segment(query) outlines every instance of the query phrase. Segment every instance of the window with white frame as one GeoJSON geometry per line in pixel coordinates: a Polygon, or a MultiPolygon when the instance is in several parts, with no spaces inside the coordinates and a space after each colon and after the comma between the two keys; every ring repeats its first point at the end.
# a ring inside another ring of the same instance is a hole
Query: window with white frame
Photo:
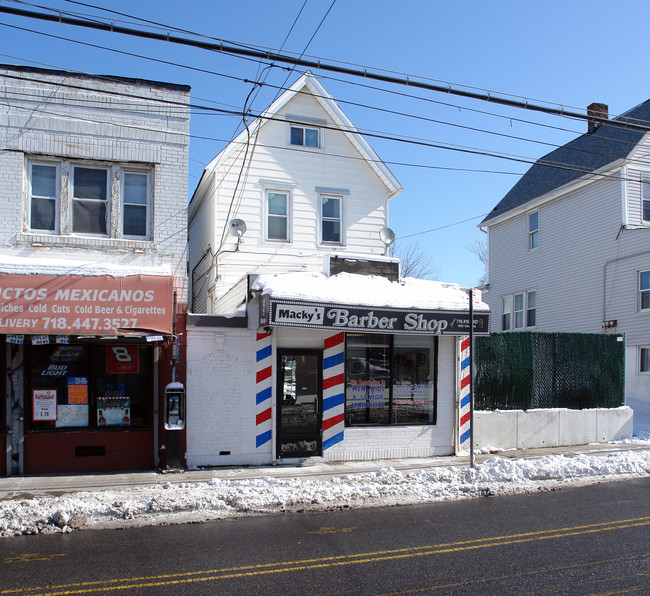
{"type": "Polygon", "coordinates": [[[514,295],[514,329],[519,329],[524,327],[524,293],[519,293],[514,295]]]}
{"type": "Polygon", "coordinates": [[[640,356],[640,362],[639,371],[642,373],[650,373],[650,347],[646,346],[640,348],[639,352],[640,356]]]}
{"type": "Polygon", "coordinates": [[[650,270],[646,271],[640,271],[638,277],[638,296],[639,310],[643,311],[650,310],[650,270]]]}
{"type": "Polygon", "coordinates": [[[508,331],[534,327],[536,326],[536,311],[537,307],[536,290],[523,291],[514,294],[502,296],[501,299],[502,312],[501,317],[501,331],[508,331]]]}
{"type": "Polygon", "coordinates": [[[109,181],[108,170],[104,168],[94,168],[73,166],[72,187],[73,208],[72,227],[73,233],[107,235],[108,198],[108,187],[109,181]]]}
{"type": "Polygon", "coordinates": [[[126,169],[119,164],[100,164],[62,160],[53,161],[29,160],[28,165],[29,184],[27,231],[65,235],[73,234],[144,240],[150,239],[152,191],[152,169],[126,169]],[[111,183],[117,179],[119,184],[111,183]]]}
{"type": "Polygon", "coordinates": [[[535,211],[528,214],[528,250],[533,250],[539,248],[539,211],[535,211]]]}
{"type": "Polygon", "coordinates": [[[123,175],[123,236],[136,238],[146,236],[149,228],[149,219],[148,198],[150,194],[150,177],[148,173],[128,171],[125,171],[123,175]]]}
{"type": "Polygon", "coordinates": [[[512,297],[513,296],[510,295],[502,297],[502,318],[501,331],[508,331],[511,329],[512,309],[512,297]]]}
{"type": "Polygon", "coordinates": [[[331,244],[343,244],[343,221],[342,217],[343,207],[343,199],[341,196],[321,195],[321,242],[331,244]]]}
{"type": "Polygon", "coordinates": [[[644,222],[650,223],[650,181],[646,180],[642,182],[642,218],[644,222]]]}
{"type": "Polygon", "coordinates": [[[30,193],[29,206],[29,227],[34,230],[56,233],[58,229],[58,212],[60,188],[59,179],[59,168],[55,164],[37,163],[31,163],[29,170],[30,193]]]}
{"type": "Polygon", "coordinates": [[[532,290],[527,292],[526,299],[526,327],[536,327],[536,291],[532,290]]]}
{"type": "Polygon", "coordinates": [[[274,190],[266,190],[267,204],[267,239],[275,241],[289,241],[290,227],[290,194],[288,191],[274,190]]]}
{"type": "Polygon", "coordinates": [[[320,129],[316,127],[296,124],[290,124],[290,145],[309,147],[312,148],[320,148],[320,129]]]}

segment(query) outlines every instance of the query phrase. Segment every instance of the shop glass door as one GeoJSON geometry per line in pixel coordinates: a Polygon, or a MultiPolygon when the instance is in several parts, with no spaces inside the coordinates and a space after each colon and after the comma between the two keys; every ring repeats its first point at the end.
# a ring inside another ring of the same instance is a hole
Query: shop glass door
{"type": "Polygon", "coordinates": [[[301,457],[322,455],[322,352],[317,350],[293,350],[285,349],[278,352],[278,387],[277,391],[278,415],[277,419],[278,457],[301,457]]]}

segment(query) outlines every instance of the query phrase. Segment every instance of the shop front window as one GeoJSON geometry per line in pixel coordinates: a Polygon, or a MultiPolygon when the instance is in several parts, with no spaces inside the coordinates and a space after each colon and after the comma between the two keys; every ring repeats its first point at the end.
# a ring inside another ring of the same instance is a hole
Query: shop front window
{"type": "Polygon", "coordinates": [[[346,425],[381,425],[390,424],[403,425],[436,424],[436,354],[437,338],[426,337],[396,336],[373,334],[346,334],[346,425]]]}
{"type": "Polygon", "coordinates": [[[346,334],[346,422],[352,425],[375,424],[389,424],[391,349],[391,336],[380,334],[346,334]]]}
{"type": "Polygon", "coordinates": [[[393,421],[398,424],[435,424],[434,397],[434,380],[432,356],[432,350],[422,347],[396,347],[394,361],[395,362],[393,383],[393,421]]]}
{"type": "Polygon", "coordinates": [[[31,430],[108,429],[149,428],[152,424],[151,414],[152,410],[151,373],[151,347],[134,344],[73,344],[67,345],[49,344],[31,346],[29,351],[30,371],[29,405],[31,412],[28,425],[31,430]]]}

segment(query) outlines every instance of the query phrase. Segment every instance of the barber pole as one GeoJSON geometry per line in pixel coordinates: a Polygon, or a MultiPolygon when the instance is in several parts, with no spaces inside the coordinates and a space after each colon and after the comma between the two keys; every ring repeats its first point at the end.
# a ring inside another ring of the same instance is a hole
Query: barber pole
{"type": "Polygon", "coordinates": [[[272,411],[271,407],[272,399],[272,337],[270,333],[257,333],[256,348],[256,448],[258,448],[271,440],[272,432],[272,411]]]}
{"type": "Polygon", "coordinates": [[[327,338],[324,343],[323,368],[323,451],[342,441],[344,437],[344,344],[345,334],[341,332],[327,338]]]}
{"type": "Polygon", "coordinates": [[[460,360],[459,373],[459,450],[464,451],[469,448],[470,443],[471,423],[470,400],[471,402],[470,387],[471,364],[470,351],[470,337],[461,337],[460,339],[459,362],[460,360]]]}

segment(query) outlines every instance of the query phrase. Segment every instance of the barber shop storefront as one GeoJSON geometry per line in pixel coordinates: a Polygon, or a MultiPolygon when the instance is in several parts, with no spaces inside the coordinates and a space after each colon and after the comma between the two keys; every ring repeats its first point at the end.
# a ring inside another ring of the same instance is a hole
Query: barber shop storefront
{"type": "MultiPolygon", "coordinates": [[[[213,429],[212,442],[193,431],[188,440],[188,463],[199,465],[249,464],[291,461],[295,458],[320,457],[330,461],[432,456],[454,454],[459,448],[461,352],[470,328],[468,293],[455,284],[418,280],[396,282],[375,276],[340,274],[335,276],[289,273],[258,276],[251,286],[253,298],[248,307],[247,330],[217,329],[218,323],[210,330],[209,315],[197,320],[205,328],[189,328],[189,347],[193,354],[192,340],[205,359],[205,349],[199,343],[214,344],[208,334],[219,337],[219,350],[213,354],[217,370],[221,357],[244,362],[246,345],[254,344],[253,387],[242,381],[225,396],[219,386],[190,378],[188,392],[193,408],[200,409],[203,422],[213,429]],[[238,420],[231,409],[249,413],[239,428],[218,421],[238,420]],[[194,381],[198,391],[190,391],[194,381]]],[[[473,318],[474,333],[487,334],[489,326],[488,306],[478,300],[473,318]]]]}
{"type": "Polygon", "coordinates": [[[2,342],[5,390],[2,408],[6,453],[4,474],[23,474],[149,469],[155,468],[158,449],[157,413],[159,387],[170,373],[168,364],[159,365],[162,354],[166,361],[174,324],[173,277],[161,275],[57,275],[0,273],[0,329],[2,342]]]}

